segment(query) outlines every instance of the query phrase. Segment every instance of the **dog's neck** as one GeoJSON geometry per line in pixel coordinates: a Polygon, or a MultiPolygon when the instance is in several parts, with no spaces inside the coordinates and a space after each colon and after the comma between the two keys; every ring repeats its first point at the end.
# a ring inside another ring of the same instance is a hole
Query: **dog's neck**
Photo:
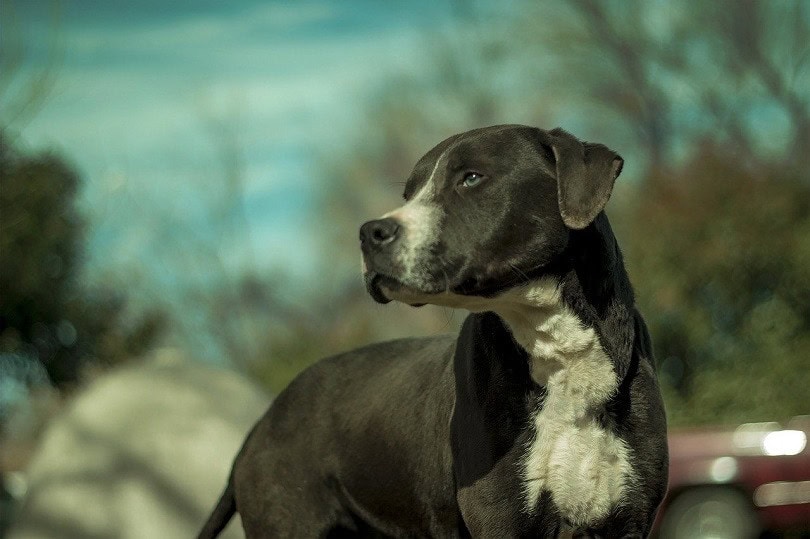
{"type": "Polygon", "coordinates": [[[556,413],[560,420],[575,421],[583,416],[592,407],[606,402],[615,392],[618,385],[617,374],[594,328],[585,326],[577,315],[563,302],[561,292],[556,281],[549,277],[510,292],[509,301],[496,311],[510,330],[516,343],[526,351],[529,359],[529,373],[533,381],[548,390],[547,404],[562,403],[556,413]]]}
{"type": "Polygon", "coordinates": [[[564,255],[565,261],[559,274],[542,276],[529,283],[512,289],[501,295],[492,310],[501,317],[510,330],[517,344],[527,352],[530,360],[530,373],[536,383],[545,386],[564,375],[575,386],[568,389],[584,392],[589,402],[603,402],[624,376],[631,352],[633,337],[633,296],[618,248],[606,217],[602,214],[585,230],[572,233],[571,244],[564,255]]]}

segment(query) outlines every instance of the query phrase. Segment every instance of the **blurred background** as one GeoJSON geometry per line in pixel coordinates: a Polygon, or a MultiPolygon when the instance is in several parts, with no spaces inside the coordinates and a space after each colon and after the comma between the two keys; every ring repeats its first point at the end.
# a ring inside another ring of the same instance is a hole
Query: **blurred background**
{"type": "Polygon", "coordinates": [[[356,231],[361,223],[399,205],[404,180],[419,157],[447,135],[499,122],[565,128],[581,138],[606,143],[627,161],[608,209],[654,341],[671,427],[692,444],[667,530],[679,537],[743,537],[810,529],[810,464],[806,445],[810,390],[810,3],[802,0],[666,1],[661,0],[477,1],[179,0],[6,0],[0,3],[0,469],[3,479],[0,537],[16,517],[18,537],[172,537],[194,532],[223,486],[231,458],[249,426],[296,373],[319,358],[372,341],[455,331],[465,313],[430,307],[378,306],[363,291],[356,231]]]}

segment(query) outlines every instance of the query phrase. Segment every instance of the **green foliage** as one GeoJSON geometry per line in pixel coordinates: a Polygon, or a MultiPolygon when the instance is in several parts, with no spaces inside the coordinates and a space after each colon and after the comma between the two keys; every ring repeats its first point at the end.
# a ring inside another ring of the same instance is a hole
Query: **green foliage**
{"type": "Polygon", "coordinates": [[[722,149],[708,147],[683,168],[668,175],[652,177],[641,186],[630,209],[615,216],[641,306],[650,326],[674,424],[771,420],[807,412],[806,405],[810,398],[810,369],[806,369],[810,339],[810,184],[773,164],[746,167],[722,149]]]}
{"type": "Polygon", "coordinates": [[[297,374],[326,355],[349,349],[372,340],[366,321],[361,315],[346,327],[336,324],[289,323],[285,328],[271,332],[267,337],[265,349],[271,351],[271,357],[261,357],[243,367],[251,377],[268,389],[271,394],[277,394],[287,386],[297,374]]]}
{"type": "Polygon", "coordinates": [[[332,355],[374,342],[418,335],[429,335],[454,331],[462,316],[453,316],[452,310],[426,306],[418,309],[395,303],[383,306],[375,304],[362,286],[358,268],[350,284],[330,295],[312,298],[313,303],[308,310],[286,311],[282,320],[272,323],[257,347],[262,353],[242,361],[241,368],[274,394],[278,393],[302,370],[323,357],[332,355]]]}
{"type": "MultiPolygon", "coordinates": [[[[163,325],[163,316],[155,312],[135,321],[125,319],[123,298],[107,290],[83,290],[78,281],[83,243],[83,223],[76,207],[76,197],[80,184],[79,176],[65,161],[52,154],[20,155],[6,142],[0,131],[0,357],[5,362],[18,361],[20,357],[42,364],[52,383],[61,386],[78,380],[84,367],[117,363],[140,353],[156,339],[163,325]]],[[[1,376],[14,376],[2,364],[1,376]]]]}

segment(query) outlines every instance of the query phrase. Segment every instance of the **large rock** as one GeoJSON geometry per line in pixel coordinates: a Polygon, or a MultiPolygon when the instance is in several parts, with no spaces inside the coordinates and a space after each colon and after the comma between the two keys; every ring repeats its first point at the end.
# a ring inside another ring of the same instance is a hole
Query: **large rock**
{"type": "MultiPolygon", "coordinates": [[[[55,418],[45,433],[28,471],[29,489],[19,519],[9,535],[13,539],[50,538],[169,538],[192,537],[198,531],[225,485],[232,460],[249,429],[269,404],[269,398],[252,384],[232,372],[199,365],[179,358],[176,353],[162,352],[150,361],[116,371],[100,378],[78,396],[63,414],[55,418]]],[[[237,516],[221,537],[243,537],[237,516]]]]}

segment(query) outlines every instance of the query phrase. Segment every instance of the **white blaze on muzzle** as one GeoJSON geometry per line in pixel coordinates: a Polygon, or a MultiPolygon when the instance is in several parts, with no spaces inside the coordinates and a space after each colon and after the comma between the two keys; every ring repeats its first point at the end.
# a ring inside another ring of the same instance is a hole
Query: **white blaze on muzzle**
{"type": "Polygon", "coordinates": [[[383,218],[392,218],[399,223],[402,233],[397,251],[394,256],[394,262],[403,270],[399,280],[405,285],[419,289],[427,286],[429,277],[428,267],[438,262],[427,260],[430,249],[438,242],[440,224],[442,212],[438,203],[433,199],[437,189],[434,180],[436,172],[450,149],[449,147],[438,158],[428,179],[416,195],[404,205],[384,215],[383,218]]]}

